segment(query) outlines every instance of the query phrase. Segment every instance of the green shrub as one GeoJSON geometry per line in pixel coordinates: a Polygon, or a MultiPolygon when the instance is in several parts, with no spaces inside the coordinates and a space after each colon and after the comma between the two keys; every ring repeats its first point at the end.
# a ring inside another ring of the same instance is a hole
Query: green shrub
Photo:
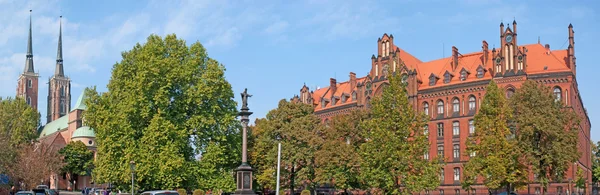
{"type": "Polygon", "coordinates": [[[178,189],[177,191],[179,195],[187,195],[187,193],[185,189],[178,189]]]}
{"type": "Polygon", "coordinates": [[[311,195],[310,191],[306,189],[302,191],[301,194],[302,195],[311,195]]]}
{"type": "Polygon", "coordinates": [[[203,195],[206,193],[204,191],[200,189],[197,189],[193,191],[193,195],[203,195]]]}

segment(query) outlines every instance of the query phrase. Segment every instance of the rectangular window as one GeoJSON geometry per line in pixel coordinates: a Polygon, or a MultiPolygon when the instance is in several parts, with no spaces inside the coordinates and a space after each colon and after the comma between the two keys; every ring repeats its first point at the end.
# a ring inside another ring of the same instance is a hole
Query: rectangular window
{"type": "Polygon", "coordinates": [[[474,151],[470,153],[470,157],[475,157],[476,156],[476,152],[474,151]]]}
{"type": "Polygon", "coordinates": [[[459,124],[459,122],[458,121],[454,121],[453,124],[453,134],[454,136],[458,136],[460,131],[459,124]]]}
{"type": "Polygon", "coordinates": [[[427,160],[429,160],[429,150],[427,150],[424,155],[424,159],[427,160]]]}
{"type": "Polygon", "coordinates": [[[469,120],[469,134],[472,135],[475,133],[474,121],[473,120],[469,120]]]}
{"type": "Polygon", "coordinates": [[[29,80],[28,78],[27,82],[28,88],[32,88],[32,80],[29,80]]]}
{"type": "Polygon", "coordinates": [[[460,157],[460,148],[459,144],[454,144],[453,147],[453,158],[455,159],[459,159],[460,157]]]}
{"type": "Polygon", "coordinates": [[[439,144],[437,153],[438,157],[443,158],[444,156],[444,146],[442,145],[440,145],[439,144]]]}
{"type": "MultiPolygon", "coordinates": [[[[445,176],[444,178],[445,173],[444,175],[444,169],[442,168],[440,172],[440,178],[442,185],[444,182],[444,180],[445,176]]],[[[443,193],[442,189],[440,192],[443,193]]]]}
{"type": "Polygon", "coordinates": [[[424,135],[428,135],[429,131],[428,125],[425,125],[423,128],[423,133],[424,135]]]}
{"type": "Polygon", "coordinates": [[[437,124],[438,138],[445,136],[444,135],[444,129],[443,125],[444,127],[443,123],[439,123],[437,124]]]}

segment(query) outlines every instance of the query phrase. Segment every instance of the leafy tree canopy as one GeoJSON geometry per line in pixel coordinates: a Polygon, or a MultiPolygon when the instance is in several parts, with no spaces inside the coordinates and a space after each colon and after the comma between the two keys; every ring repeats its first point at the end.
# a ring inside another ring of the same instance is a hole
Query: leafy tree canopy
{"type": "Polygon", "coordinates": [[[277,165],[277,147],[278,143],[282,143],[281,160],[281,181],[282,185],[289,185],[291,189],[299,181],[306,181],[314,185],[314,154],[318,149],[321,138],[319,135],[323,132],[323,127],[320,122],[320,119],[313,114],[313,106],[297,102],[281,100],[277,108],[268,112],[266,118],[256,120],[255,125],[252,129],[254,138],[253,148],[251,154],[252,165],[258,170],[256,174],[258,181],[266,188],[274,189],[277,165]]]}
{"type": "Polygon", "coordinates": [[[181,187],[190,188],[198,184],[194,169],[197,164],[194,154],[207,152],[211,142],[227,142],[228,135],[238,133],[236,117],[237,113],[233,92],[224,75],[225,68],[217,61],[209,57],[204,47],[198,41],[187,47],[186,42],[173,35],[167,35],[164,39],[156,35],[150,35],[145,44],[137,44],[130,50],[122,53],[122,60],[113,66],[111,78],[107,87],[108,91],[101,94],[92,89],[86,91],[88,108],[84,115],[87,124],[96,130],[97,148],[98,152],[95,164],[94,175],[97,182],[110,182],[127,190],[131,173],[129,162],[135,160],[135,168],[137,189],[173,189],[181,187]]]}
{"type": "Polygon", "coordinates": [[[80,141],[72,141],[63,148],[59,150],[59,154],[63,156],[64,165],[62,168],[62,172],[67,173],[71,181],[75,181],[77,175],[87,175],[92,170],[93,166],[94,155],[92,151],[88,149],[84,143],[80,141]]]}
{"type": "Polygon", "coordinates": [[[527,184],[527,166],[521,162],[516,140],[508,125],[512,117],[512,112],[502,92],[492,79],[487,87],[485,96],[478,112],[474,117],[475,135],[467,139],[467,155],[475,154],[475,156],[471,156],[464,169],[464,176],[465,180],[461,183],[465,189],[469,189],[471,185],[475,184],[477,177],[483,178],[483,183],[490,189],[498,189],[505,186],[510,188],[509,184],[515,184],[511,187],[517,187],[527,184]]]}
{"type": "Polygon", "coordinates": [[[381,189],[387,194],[409,194],[427,189],[431,190],[440,185],[439,172],[441,168],[438,160],[428,161],[422,157],[429,149],[429,139],[424,133],[423,128],[427,121],[425,114],[417,113],[409,102],[405,84],[397,73],[389,78],[389,85],[383,89],[382,95],[373,99],[372,104],[371,119],[366,120],[364,136],[367,141],[359,147],[362,159],[361,168],[361,175],[368,186],[381,189]]]}
{"type": "Polygon", "coordinates": [[[37,138],[37,131],[40,125],[40,114],[30,106],[21,98],[12,98],[2,99],[0,96],[0,149],[0,170],[0,174],[6,173],[10,170],[7,170],[15,161],[18,154],[19,147],[24,144],[28,144],[37,138]]]}
{"type": "Polygon", "coordinates": [[[561,101],[556,100],[549,87],[540,84],[531,80],[527,80],[521,87],[510,99],[510,104],[515,115],[514,122],[517,128],[517,140],[527,163],[531,166],[533,173],[537,175],[537,179],[545,189],[550,181],[561,181],[564,177],[565,171],[582,155],[578,152],[578,138],[577,140],[580,118],[569,108],[565,108],[561,101]]]}

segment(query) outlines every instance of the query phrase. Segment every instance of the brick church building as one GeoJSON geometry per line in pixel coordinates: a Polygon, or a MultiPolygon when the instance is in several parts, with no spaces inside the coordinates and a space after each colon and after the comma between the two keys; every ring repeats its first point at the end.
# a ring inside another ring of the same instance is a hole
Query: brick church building
{"type": "MultiPolygon", "coordinates": [[[[504,91],[507,97],[511,96],[525,80],[533,80],[551,87],[557,100],[575,111],[582,119],[579,132],[579,151],[582,157],[567,171],[564,183],[551,183],[548,188],[548,193],[556,194],[576,191],[573,181],[577,178],[574,166],[582,169],[587,180],[586,189],[580,189],[581,192],[591,193],[591,173],[590,122],[579,92],[576,76],[576,66],[575,47],[573,25],[568,25],[568,50],[552,50],[548,44],[543,45],[539,42],[532,44],[518,44],[517,22],[513,20],[512,27],[501,23],[499,30],[500,48],[489,48],[488,42],[482,41],[480,51],[461,54],[458,48],[452,46],[452,53],[450,57],[424,62],[394,44],[394,36],[385,34],[377,40],[377,54],[371,57],[371,68],[369,74],[358,78],[355,73],[350,72],[348,81],[340,82],[331,77],[329,86],[312,90],[305,85],[300,90],[300,94],[291,99],[314,105],[314,113],[327,123],[330,118],[336,115],[346,113],[354,109],[369,108],[371,98],[381,93],[383,86],[387,84],[387,76],[393,72],[400,73],[408,85],[407,89],[409,100],[415,109],[422,111],[430,117],[427,127],[429,134],[430,146],[429,153],[423,154],[426,160],[440,155],[445,158],[445,165],[440,173],[441,185],[434,191],[422,192],[426,194],[487,194],[487,189],[483,184],[475,185],[473,191],[467,192],[461,188],[463,165],[471,155],[466,153],[466,140],[475,130],[473,119],[479,108],[486,91],[486,87],[492,78],[504,91]]],[[[523,189],[516,191],[520,194],[541,194],[541,188],[538,183],[532,182],[523,189]]],[[[535,177],[532,173],[528,178],[533,181],[535,177]]]]}
{"type": "MultiPolygon", "coordinates": [[[[59,28],[59,33],[55,73],[49,78],[48,83],[47,109],[46,124],[38,128],[39,137],[38,139],[39,143],[51,146],[54,150],[58,150],[62,148],[71,141],[81,141],[92,151],[96,152],[95,134],[93,130],[83,124],[82,117],[82,113],[86,108],[83,94],[79,97],[74,107],[71,109],[71,81],[69,77],[65,76],[63,65],[62,44],[62,22],[59,28]]],[[[18,80],[17,89],[17,96],[26,100],[28,104],[38,111],[39,83],[39,73],[35,72],[32,43],[32,27],[30,18],[29,34],[27,48],[25,67],[18,80]]],[[[44,184],[48,185],[51,189],[65,189],[74,188],[73,184],[69,184],[66,175],[56,173],[45,180],[44,184]]],[[[75,184],[78,190],[85,186],[92,186],[90,176],[79,176],[75,184]]]]}

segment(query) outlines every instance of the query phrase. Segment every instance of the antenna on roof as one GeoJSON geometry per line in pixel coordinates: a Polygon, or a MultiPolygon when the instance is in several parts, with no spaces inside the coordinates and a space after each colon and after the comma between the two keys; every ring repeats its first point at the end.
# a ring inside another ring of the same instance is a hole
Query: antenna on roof
{"type": "Polygon", "coordinates": [[[538,44],[540,44],[540,36],[538,36],[538,44]]]}

